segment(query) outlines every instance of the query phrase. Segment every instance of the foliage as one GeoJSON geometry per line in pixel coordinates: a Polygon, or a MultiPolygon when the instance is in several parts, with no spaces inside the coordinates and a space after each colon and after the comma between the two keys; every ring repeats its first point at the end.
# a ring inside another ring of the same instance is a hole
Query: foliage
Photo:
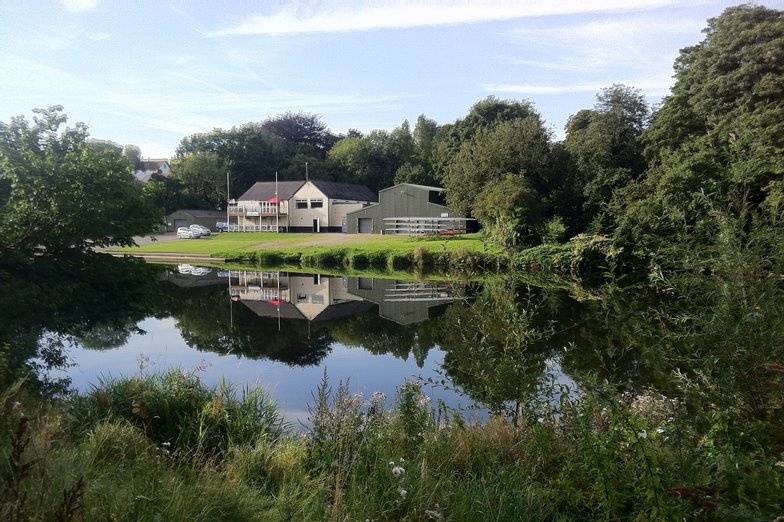
{"type": "Polygon", "coordinates": [[[784,91],[780,79],[784,74],[781,57],[784,53],[784,13],[763,7],[740,6],[727,9],[721,16],[709,20],[704,41],[682,51],[675,64],[675,86],[656,114],[645,136],[646,150],[651,166],[644,179],[629,194],[626,200],[628,206],[616,235],[618,240],[634,244],[642,256],[661,256],[661,249],[679,245],[683,255],[695,246],[711,246],[719,234],[720,223],[727,219],[738,222],[745,235],[753,228],[775,226],[777,188],[784,173],[784,91]]]}
{"type": "Polygon", "coordinates": [[[45,110],[35,110],[32,124],[21,116],[13,118],[10,123],[0,123],[0,184],[3,201],[0,207],[0,242],[6,251],[22,258],[30,258],[35,253],[54,255],[70,252],[82,252],[93,246],[133,245],[133,236],[151,232],[162,218],[145,198],[131,173],[131,167],[118,149],[90,144],[86,126],[80,123],[72,128],[61,129],[66,120],[61,107],[55,106],[45,110]]]}
{"type": "Polygon", "coordinates": [[[266,437],[276,438],[282,430],[282,420],[275,407],[260,389],[243,390],[238,399],[235,391],[225,383],[215,390],[205,389],[194,375],[175,370],[160,376],[129,378],[99,383],[89,396],[73,398],[68,412],[75,424],[74,429],[84,429],[102,422],[124,420],[139,428],[153,441],[177,451],[194,452],[201,455],[211,455],[225,451],[232,445],[251,444],[266,437]]]}
{"type": "Polygon", "coordinates": [[[141,149],[135,145],[129,144],[124,146],[122,152],[125,157],[134,169],[138,169],[141,165],[142,157],[141,149]]]}
{"type": "Polygon", "coordinates": [[[204,208],[216,209],[225,208],[227,198],[226,187],[229,168],[217,154],[197,152],[177,159],[173,162],[171,176],[175,180],[181,183],[183,195],[186,199],[200,202],[204,208]]]}
{"type": "Polygon", "coordinates": [[[477,197],[475,215],[484,225],[491,239],[504,248],[515,248],[536,241],[543,214],[543,207],[539,194],[531,188],[526,179],[512,174],[507,174],[496,182],[488,185],[477,197]]]}
{"type": "Polygon", "coordinates": [[[642,93],[634,88],[616,84],[601,91],[597,97],[598,102],[594,110],[582,110],[571,117],[567,123],[565,145],[575,162],[578,170],[587,219],[595,221],[595,226],[603,230],[611,224],[612,205],[619,190],[641,177],[646,168],[641,137],[647,123],[650,111],[642,93]]]}

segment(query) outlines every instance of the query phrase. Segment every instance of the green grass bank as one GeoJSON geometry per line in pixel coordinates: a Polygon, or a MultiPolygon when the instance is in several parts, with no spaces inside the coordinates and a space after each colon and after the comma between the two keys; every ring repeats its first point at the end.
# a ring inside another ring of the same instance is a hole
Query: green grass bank
{"type": "Polygon", "coordinates": [[[609,239],[601,236],[578,236],[563,244],[545,244],[517,252],[505,251],[487,242],[479,233],[447,238],[425,238],[402,236],[331,235],[328,239],[318,234],[278,234],[266,232],[217,234],[205,239],[157,242],[115,251],[134,255],[155,254],[195,254],[222,258],[231,263],[249,264],[276,267],[316,268],[358,272],[393,273],[409,272],[470,274],[513,271],[526,272],[544,272],[581,279],[592,273],[607,273],[613,270],[615,253],[609,239]]]}
{"type": "Polygon", "coordinates": [[[51,403],[28,397],[18,385],[0,395],[0,442],[2,473],[0,512],[4,520],[186,520],[190,521],[245,520],[627,520],[736,519],[773,519],[784,499],[781,471],[773,461],[752,449],[733,455],[724,453],[722,433],[709,434],[709,445],[684,422],[677,404],[654,393],[622,398],[590,394],[578,402],[563,401],[558,413],[545,407],[513,420],[495,416],[482,423],[469,423],[430,403],[416,383],[403,383],[391,408],[385,408],[383,396],[362,397],[350,394],[346,385],[332,389],[325,383],[315,392],[308,429],[299,435],[285,426],[271,401],[262,392],[204,388],[195,376],[176,371],[161,376],[130,378],[101,384],[86,395],[51,403]]]}

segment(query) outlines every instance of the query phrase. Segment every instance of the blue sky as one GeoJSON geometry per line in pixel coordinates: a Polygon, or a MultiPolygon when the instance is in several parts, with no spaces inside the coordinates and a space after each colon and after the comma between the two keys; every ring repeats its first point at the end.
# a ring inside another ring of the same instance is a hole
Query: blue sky
{"type": "MultiPolygon", "coordinates": [[[[464,115],[475,101],[492,94],[505,98],[530,99],[559,139],[569,114],[593,105],[596,90],[617,81],[640,87],[653,103],[659,100],[671,84],[672,62],[680,48],[700,41],[705,21],[736,1],[606,0],[358,1],[156,1],[62,0],[18,2],[0,1],[0,119],[30,112],[32,108],[61,103],[72,121],[85,121],[95,137],[140,145],[145,156],[170,156],[183,135],[258,120],[289,110],[319,113],[333,130],[391,128],[424,113],[444,124],[464,115]]],[[[781,8],[783,2],[768,1],[761,4],[781,8]]]]}

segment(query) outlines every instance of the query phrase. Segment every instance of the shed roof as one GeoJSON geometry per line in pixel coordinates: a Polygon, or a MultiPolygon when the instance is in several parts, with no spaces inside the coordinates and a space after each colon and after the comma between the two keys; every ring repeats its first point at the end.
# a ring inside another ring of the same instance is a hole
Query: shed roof
{"type": "Polygon", "coordinates": [[[380,190],[384,191],[392,189],[403,186],[409,186],[423,189],[428,190],[443,192],[445,189],[441,187],[429,186],[417,184],[407,183],[400,183],[380,190]]]}
{"type": "Polygon", "coordinates": [[[312,183],[330,199],[342,199],[354,201],[370,201],[374,202],[378,201],[378,196],[366,186],[357,184],[318,180],[312,180],[312,183]]]}

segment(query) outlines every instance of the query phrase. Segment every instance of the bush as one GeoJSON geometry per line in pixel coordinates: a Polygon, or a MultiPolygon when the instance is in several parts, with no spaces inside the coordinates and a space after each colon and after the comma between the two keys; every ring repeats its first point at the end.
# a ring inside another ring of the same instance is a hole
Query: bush
{"type": "Polygon", "coordinates": [[[87,429],[107,421],[125,421],[142,430],[151,440],[160,445],[171,445],[172,450],[185,450],[211,454],[223,452],[232,445],[252,443],[262,438],[279,436],[283,428],[282,419],[275,406],[261,389],[243,389],[238,398],[232,388],[226,385],[213,389],[205,388],[196,377],[177,370],[159,376],[128,378],[103,382],[87,395],[74,397],[69,403],[72,422],[76,429],[87,429]]]}

